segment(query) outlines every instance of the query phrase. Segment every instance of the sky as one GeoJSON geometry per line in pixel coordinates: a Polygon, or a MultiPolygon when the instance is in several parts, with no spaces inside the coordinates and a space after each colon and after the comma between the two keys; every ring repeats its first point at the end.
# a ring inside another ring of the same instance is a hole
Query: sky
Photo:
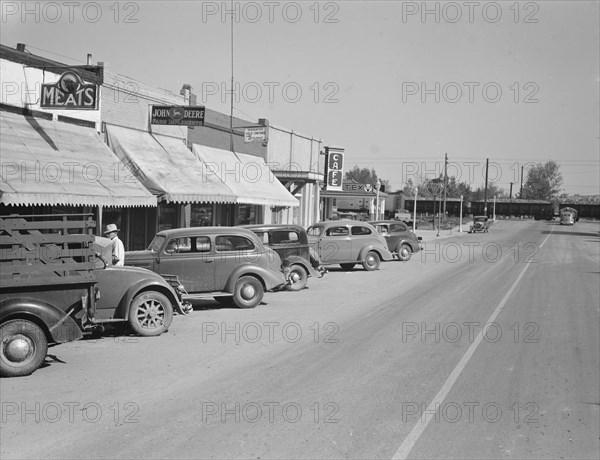
{"type": "Polygon", "coordinates": [[[233,18],[233,74],[235,82],[234,115],[254,121],[266,117],[270,122],[346,149],[346,170],[355,165],[373,169],[395,189],[403,187],[407,179],[438,176],[443,170],[445,153],[449,158],[449,174],[476,187],[484,184],[486,158],[490,161],[489,179],[505,190],[518,190],[521,168],[555,159],[564,178],[563,191],[570,194],[600,195],[600,1],[460,1],[456,2],[370,1],[274,1],[236,2],[226,1],[51,2],[2,1],[0,43],[12,47],[24,42],[30,52],[67,63],[82,64],[90,52],[94,62],[105,62],[108,70],[178,94],[183,84],[190,84],[201,105],[229,114],[231,98],[229,93],[232,68],[231,24],[233,18]]]}

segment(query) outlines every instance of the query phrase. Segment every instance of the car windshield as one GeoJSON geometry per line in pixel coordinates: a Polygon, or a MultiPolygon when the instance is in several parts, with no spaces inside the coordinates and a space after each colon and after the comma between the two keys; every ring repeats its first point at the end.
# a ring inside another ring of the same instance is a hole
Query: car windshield
{"type": "Polygon", "coordinates": [[[312,226],[313,227],[309,227],[307,231],[307,234],[311,236],[320,236],[322,232],[322,227],[312,226]]]}
{"type": "Polygon", "coordinates": [[[149,251],[155,252],[159,252],[160,248],[161,248],[165,240],[165,237],[161,235],[156,235],[152,242],[150,244],[148,248],[149,251]]]}

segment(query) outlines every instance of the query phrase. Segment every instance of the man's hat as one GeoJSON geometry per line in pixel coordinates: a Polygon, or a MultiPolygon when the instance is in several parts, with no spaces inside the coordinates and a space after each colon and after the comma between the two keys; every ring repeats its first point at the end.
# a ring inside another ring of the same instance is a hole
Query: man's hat
{"type": "Polygon", "coordinates": [[[116,225],[117,224],[108,224],[106,227],[105,231],[102,233],[105,234],[105,235],[112,232],[118,232],[119,230],[116,225]]]}

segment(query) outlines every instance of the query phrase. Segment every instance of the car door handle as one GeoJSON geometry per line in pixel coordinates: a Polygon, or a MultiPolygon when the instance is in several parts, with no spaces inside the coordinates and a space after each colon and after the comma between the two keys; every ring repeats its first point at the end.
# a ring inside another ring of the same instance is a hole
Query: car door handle
{"type": "Polygon", "coordinates": [[[204,263],[211,263],[215,260],[212,259],[208,259],[210,260],[205,260],[204,263]]]}

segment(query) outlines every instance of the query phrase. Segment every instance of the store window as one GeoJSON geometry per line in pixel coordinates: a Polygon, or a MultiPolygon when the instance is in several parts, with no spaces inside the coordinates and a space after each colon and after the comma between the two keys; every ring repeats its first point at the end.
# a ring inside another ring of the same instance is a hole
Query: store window
{"type": "Polygon", "coordinates": [[[178,228],[177,221],[177,204],[173,203],[169,203],[161,202],[159,205],[159,231],[167,230],[169,229],[178,228]]]}
{"type": "Polygon", "coordinates": [[[235,225],[245,225],[257,223],[257,217],[258,213],[257,210],[258,206],[254,205],[244,204],[240,204],[237,211],[236,216],[236,220],[235,225]]]}
{"type": "Polygon", "coordinates": [[[190,225],[192,227],[199,227],[210,226],[214,225],[214,217],[213,215],[214,205],[209,203],[197,203],[191,204],[190,225]]]}

